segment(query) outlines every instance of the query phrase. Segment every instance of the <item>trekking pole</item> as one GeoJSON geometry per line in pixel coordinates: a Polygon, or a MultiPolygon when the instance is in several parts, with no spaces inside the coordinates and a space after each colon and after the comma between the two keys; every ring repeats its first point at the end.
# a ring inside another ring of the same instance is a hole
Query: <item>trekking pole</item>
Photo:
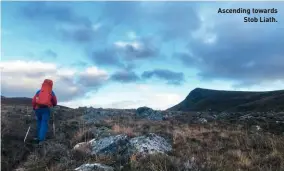
{"type": "MultiPolygon", "coordinates": [[[[30,125],[27,131],[24,139],[24,143],[25,143],[27,136],[29,132],[31,126],[30,125]]],[[[27,114],[28,112],[28,106],[26,112],[27,114]]]]}
{"type": "Polygon", "coordinates": [[[53,132],[55,138],[55,127],[54,116],[54,112],[52,110],[53,118],[53,132]]]}
{"type": "Polygon", "coordinates": [[[24,143],[25,143],[27,136],[29,132],[31,126],[30,125],[27,131],[24,139],[24,143]]]}

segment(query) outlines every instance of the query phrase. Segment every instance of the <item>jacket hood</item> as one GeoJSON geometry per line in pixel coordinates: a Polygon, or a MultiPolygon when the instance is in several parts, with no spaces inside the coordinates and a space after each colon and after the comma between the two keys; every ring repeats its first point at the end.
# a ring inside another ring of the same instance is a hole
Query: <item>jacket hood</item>
{"type": "Polygon", "coordinates": [[[44,84],[49,84],[52,88],[53,84],[53,81],[49,79],[45,79],[43,83],[44,84]]]}

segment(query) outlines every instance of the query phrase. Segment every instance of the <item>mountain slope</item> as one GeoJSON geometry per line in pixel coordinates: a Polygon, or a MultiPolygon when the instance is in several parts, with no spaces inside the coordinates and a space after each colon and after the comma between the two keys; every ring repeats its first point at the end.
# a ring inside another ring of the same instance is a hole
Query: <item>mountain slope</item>
{"type": "Polygon", "coordinates": [[[21,97],[9,97],[1,96],[1,104],[10,105],[31,105],[32,101],[32,99],[31,98],[21,97]]]}
{"type": "MultiPolygon", "coordinates": [[[[18,166],[21,162],[26,160],[29,154],[34,151],[34,147],[30,143],[33,137],[36,136],[36,120],[35,115],[32,109],[32,99],[23,97],[13,97],[13,98],[1,96],[1,158],[2,156],[1,165],[1,170],[9,171],[18,166]],[[30,125],[30,130],[27,139],[26,143],[23,142],[24,138],[30,125]]],[[[55,124],[56,137],[61,137],[60,141],[63,142],[70,143],[68,137],[73,136],[74,128],[76,128],[70,120],[70,119],[74,119],[79,122],[78,116],[82,115],[81,113],[67,107],[59,106],[52,109],[52,115],[50,116],[49,125],[55,124]],[[65,132],[63,137],[62,132],[65,132]]],[[[56,140],[56,138],[53,134],[53,127],[49,126],[47,137],[49,139],[56,140]]],[[[44,169],[38,168],[35,170],[46,170],[44,169]]]]}
{"type": "MultiPolygon", "coordinates": [[[[1,96],[1,105],[6,105],[19,106],[17,105],[23,106],[32,107],[32,98],[22,97],[9,97],[1,96]]],[[[66,106],[57,105],[60,107],[65,109],[69,109],[69,107],[64,107],[66,106]]]]}
{"type": "Polygon", "coordinates": [[[222,111],[267,111],[274,110],[272,111],[284,110],[284,90],[261,92],[232,91],[213,90],[207,89],[197,88],[192,91],[189,94],[183,101],[167,110],[174,111],[208,111],[208,110],[221,112],[222,111]]]}
{"type": "MultiPolygon", "coordinates": [[[[171,113],[171,117],[161,121],[154,121],[140,117],[142,113],[145,117],[145,110],[135,110],[91,108],[82,107],[77,109],[73,109],[61,107],[55,107],[52,111],[46,140],[40,147],[31,142],[36,133],[36,120],[30,104],[31,99],[21,98],[11,98],[19,104],[10,103],[12,99],[2,97],[7,104],[1,103],[1,170],[5,171],[18,170],[53,170],[60,171],[73,170],[77,168],[99,166],[121,171],[188,170],[189,165],[196,170],[284,170],[283,158],[284,154],[283,144],[284,112],[259,112],[244,112],[239,115],[230,114],[217,118],[209,116],[205,112],[162,112],[166,114],[171,113]],[[30,131],[24,144],[23,140],[30,125],[30,131]],[[164,149],[170,150],[167,154],[163,153],[164,149]],[[265,160],[261,156],[268,156],[265,160]],[[244,158],[248,164],[244,165],[244,158]],[[102,115],[107,117],[102,119],[102,115]]],[[[214,92],[202,90],[194,100],[203,99],[214,92]]],[[[261,99],[262,103],[269,103],[274,96],[261,99]]],[[[156,115],[159,111],[148,110],[147,114],[152,112],[156,115]]],[[[258,104],[257,100],[252,104],[258,104]]]]}

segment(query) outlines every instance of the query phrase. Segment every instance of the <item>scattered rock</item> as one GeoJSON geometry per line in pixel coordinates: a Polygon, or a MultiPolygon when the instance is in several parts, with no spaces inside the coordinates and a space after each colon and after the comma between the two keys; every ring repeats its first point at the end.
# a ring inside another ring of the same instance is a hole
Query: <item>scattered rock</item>
{"type": "Polygon", "coordinates": [[[76,144],[73,149],[73,150],[77,150],[83,146],[89,143],[85,142],[82,142],[77,144],[76,144]]]}
{"type": "Polygon", "coordinates": [[[88,154],[95,155],[115,155],[123,152],[124,151],[125,151],[129,144],[129,138],[126,136],[128,135],[118,135],[114,136],[111,136],[102,138],[97,140],[95,139],[93,139],[88,142],[83,142],[79,143],[74,146],[73,150],[84,152],[88,154]]]}
{"type": "Polygon", "coordinates": [[[129,150],[131,154],[137,154],[137,153],[144,156],[146,154],[150,154],[161,153],[163,154],[168,152],[172,150],[172,147],[164,138],[157,135],[153,133],[150,133],[150,134],[143,136],[136,137],[131,139],[130,142],[130,146],[129,150]]]}
{"type": "Polygon", "coordinates": [[[203,124],[208,122],[207,121],[205,118],[200,118],[199,117],[198,122],[203,124]]]}
{"type": "Polygon", "coordinates": [[[257,131],[261,130],[261,127],[257,125],[256,128],[257,131]]]}
{"type": "Polygon", "coordinates": [[[106,109],[89,107],[82,107],[77,109],[84,114],[82,117],[83,120],[85,120],[87,124],[91,124],[95,123],[95,124],[99,123],[103,120],[113,116],[119,116],[127,114],[134,114],[134,110],[124,109],[106,109]]]}
{"type": "Polygon", "coordinates": [[[157,153],[164,154],[172,150],[172,146],[164,138],[153,133],[149,133],[149,134],[142,136],[136,137],[131,139],[126,135],[120,134],[122,135],[111,136],[99,139],[98,140],[94,139],[90,141],[85,143],[86,142],[78,143],[78,144],[74,146],[73,150],[80,151],[89,154],[93,155],[112,156],[118,155],[118,154],[123,156],[126,158],[131,156],[132,155],[144,156],[150,154],[155,154],[157,153]]]}
{"type": "Polygon", "coordinates": [[[163,120],[163,116],[161,111],[156,111],[148,107],[140,107],[136,110],[136,114],[138,117],[145,118],[152,120],[163,120]]]}
{"type": "Polygon", "coordinates": [[[165,115],[164,115],[162,119],[165,120],[167,120],[171,117],[167,114],[165,115]]]}
{"type": "Polygon", "coordinates": [[[98,163],[94,163],[92,164],[84,164],[79,167],[74,170],[76,171],[114,171],[114,168],[103,164],[98,163]]]}
{"type": "Polygon", "coordinates": [[[90,153],[93,155],[101,155],[99,154],[106,155],[113,155],[121,153],[126,149],[129,143],[129,139],[127,135],[117,135],[115,136],[111,136],[107,137],[97,140],[94,139],[89,142],[91,147],[92,152],[90,153]]]}
{"type": "Polygon", "coordinates": [[[90,143],[88,142],[83,142],[76,144],[73,149],[73,150],[81,152],[87,154],[91,154],[91,152],[90,143]]]}
{"type": "Polygon", "coordinates": [[[261,131],[263,129],[258,125],[254,125],[253,127],[252,125],[252,130],[255,131],[261,131]]]}
{"type": "Polygon", "coordinates": [[[92,107],[88,108],[82,108],[83,112],[84,112],[83,119],[87,121],[87,123],[98,123],[103,119],[109,116],[110,114],[109,112],[105,111],[101,111],[100,109],[96,109],[92,107]]]}
{"type": "Polygon", "coordinates": [[[15,169],[15,171],[25,171],[25,169],[23,168],[17,168],[19,169],[15,169]]]}

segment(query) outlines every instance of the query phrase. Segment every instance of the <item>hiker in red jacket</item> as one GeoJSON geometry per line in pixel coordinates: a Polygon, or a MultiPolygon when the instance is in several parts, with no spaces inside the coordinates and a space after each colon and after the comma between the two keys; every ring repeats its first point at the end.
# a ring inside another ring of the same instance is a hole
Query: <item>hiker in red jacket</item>
{"type": "Polygon", "coordinates": [[[53,81],[48,79],[45,79],[40,90],[37,91],[32,100],[32,103],[33,109],[35,112],[37,120],[37,138],[35,138],[39,143],[45,140],[46,135],[48,128],[48,122],[50,118],[50,107],[53,107],[57,105],[57,99],[55,94],[52,90],[53,85],[53,81]]]}

